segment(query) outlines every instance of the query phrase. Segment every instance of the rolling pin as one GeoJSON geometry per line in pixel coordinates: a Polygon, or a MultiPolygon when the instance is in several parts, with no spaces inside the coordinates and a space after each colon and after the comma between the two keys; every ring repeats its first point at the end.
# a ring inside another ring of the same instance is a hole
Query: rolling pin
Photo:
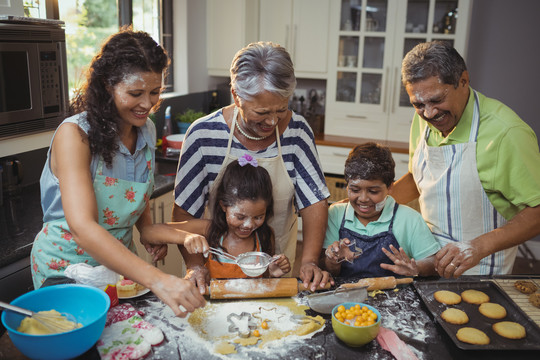
{"type": "Polygon", "coordinates": [[[387,276],[389,277],[366,278],[362,279],[355,283],[350,283],[342,284],[339,288],[352,288],[363,287],[367,286],[368,291],[376,290],[391,289],[395,288],[398,284],[408,284],[413,282],[413,278],[399,278],[397,279],[393,276],[387,276]]]}
{"type": "MultiPolygon", "coordinates": [[[[258,278],[256,279],[215,279],[210,281],[210,284],[205,295],[210,295],[210,299],[226,299],[259,298],[286,297],[293,297],[301,291],[308,290],[296,278],[258,278]]],[[[324,288],[318,287],[317,290],[328,289],[332,286],[328,282],[324,288]]]]}

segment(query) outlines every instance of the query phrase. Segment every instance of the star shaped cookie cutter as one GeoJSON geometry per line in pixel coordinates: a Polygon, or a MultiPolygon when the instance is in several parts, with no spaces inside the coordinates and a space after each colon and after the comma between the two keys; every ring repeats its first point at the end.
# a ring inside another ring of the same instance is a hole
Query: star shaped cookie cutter
{"type": "Polygon", "coordinates": [[[340,250],[336,251],[333,248],[329,247],[326,250],[327,256],[330,256],[329,252],[343,256],[336,262],[340,263],[346,261],[352,264],[356,258],[363,254],[363,250],[356,245],[356,240],[349,240],[349,244],[344,243],[346,239],[341,239],[339,242],[339,246],[340,250]]]}
{"type": "Polygon", "coordinates": [[[246,312],[239,313],[241,314],[232,313],[227,316],[227,321],[229,325],[228,330],[229,332],[234,333],[236,332],[240,337],[245,338],[250,337],[251,331],[257,328],[256,323],[252,319],[252,315],[246,312]]]}
{"type": "Polygon", "coordinates": [[[276,320],[277,321],[286,315],[277,312],[277,308],[275,307],[269,308],[259,307],[259,310],[253,313],[252,312],[253,317],[258,319],[262,322],[266,321],[267,322],[273,321],[272,319],[276,320]],[[272,312],[275,316],[269,316],[272,312]]]}

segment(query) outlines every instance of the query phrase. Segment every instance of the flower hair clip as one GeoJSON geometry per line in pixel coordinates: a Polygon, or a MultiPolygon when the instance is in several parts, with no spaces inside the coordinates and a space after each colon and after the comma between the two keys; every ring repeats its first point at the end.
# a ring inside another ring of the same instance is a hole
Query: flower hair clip
{"type": "Polygon", "coordinates": [[[258,165],[258,163],[256,159],[250,155],[248,154],[244,154],[243,156],[238,159],[238,161],[239,165],[243,167],[244,166],[248,164],[252,165],[253,167],[257,167],[258,165]]]}

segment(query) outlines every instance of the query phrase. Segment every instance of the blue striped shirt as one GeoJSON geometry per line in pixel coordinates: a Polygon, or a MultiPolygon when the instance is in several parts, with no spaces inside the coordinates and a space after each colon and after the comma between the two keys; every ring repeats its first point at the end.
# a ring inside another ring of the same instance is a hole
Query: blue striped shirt
{"type": "MultiPolygon", "coordinates": [[[[210,189],[220,170],[225,158],[230,134],[230,130],[223,116],[221,109],[198,120],[191,126],[186,134],[182,147],[175,183],[175,203],[190,214],[198,218],[202,217],[208,198],[210,189]]],[[[313,133],[305,119],[301,116],[294,113],[287,128],[280,137],[283,159],[288,173],[295,187],[295,206],[299,210],[330,197],[316,149],[313,133]]],[[[270,158],[278,156],[277,141],[265,149],[258,151],[251,151],[245,148],[234,136],[231,148],[231,156],[240,157],[246,153],[256,158],[270,158]]]]}

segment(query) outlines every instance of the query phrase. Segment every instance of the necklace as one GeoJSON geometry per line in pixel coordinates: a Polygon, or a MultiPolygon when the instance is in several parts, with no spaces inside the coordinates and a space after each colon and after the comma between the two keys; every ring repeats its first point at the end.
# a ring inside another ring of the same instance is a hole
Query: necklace
{"type": "MultiPolygon", "coordinates": [[[[236,125],[236,129],[237,127],[238,129],[243,136],[251,140],[258,141],[263,140],[270,136],[270,135],[265,136],[261,137],[256,137],[246,134],[237,121],[236,118],[234,120],[236,125]]],[[[241,115],[240,116],[241,118],[241,115]]]]}

